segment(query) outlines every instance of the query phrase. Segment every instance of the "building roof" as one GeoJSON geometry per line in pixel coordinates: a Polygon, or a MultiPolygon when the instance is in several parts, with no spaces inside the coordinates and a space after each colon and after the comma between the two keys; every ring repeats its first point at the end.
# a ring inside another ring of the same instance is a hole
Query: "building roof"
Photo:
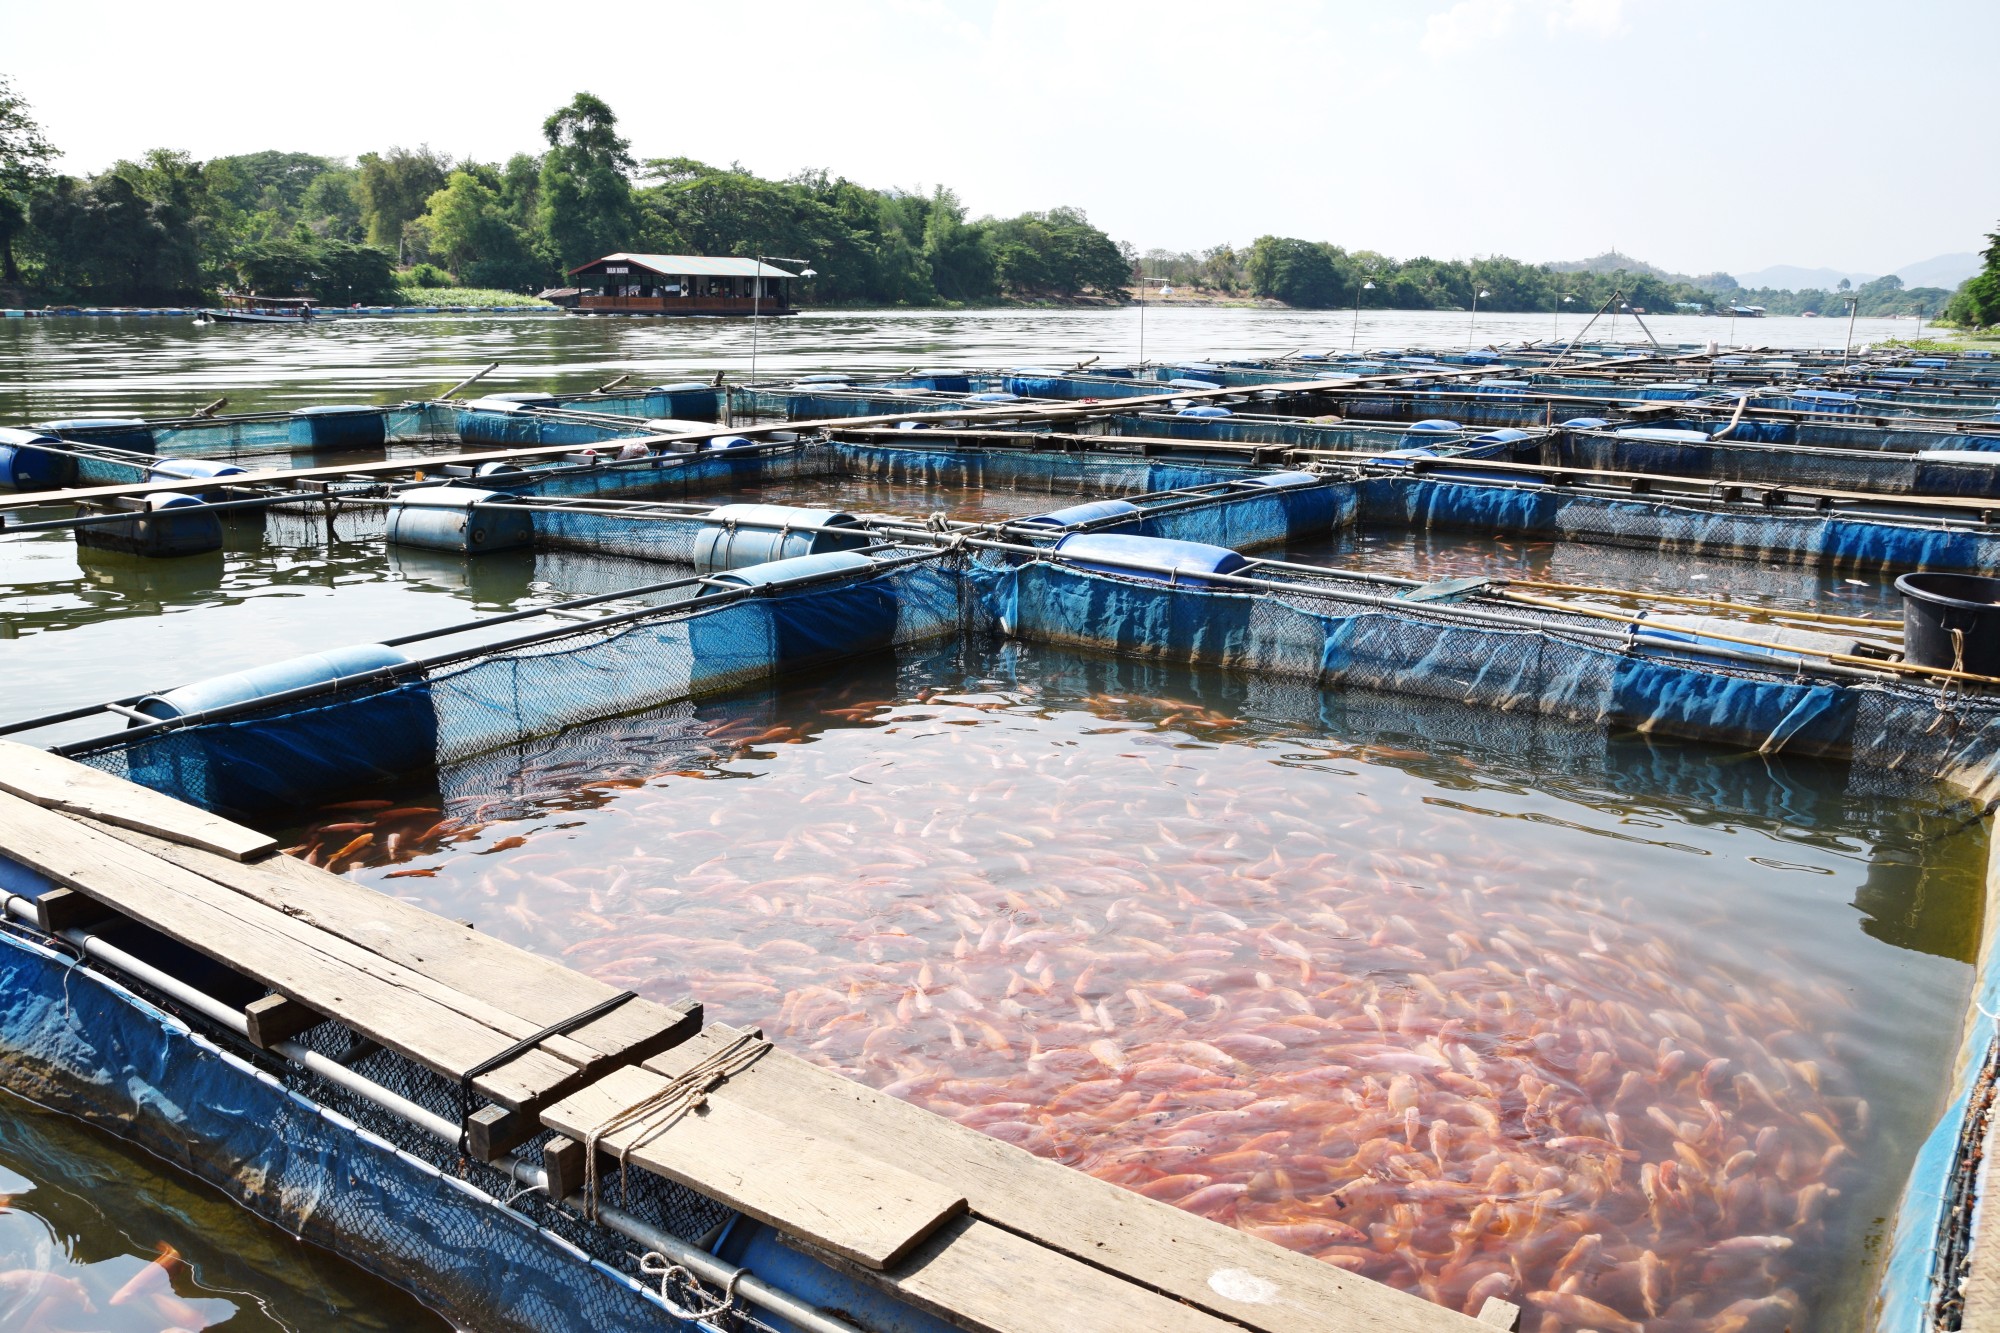
{"type": "Polygon", "coordinates": [[[663,275],[680,275],[706,277],[752,277],[794,279],[800,276],[750,258],[649,254],[618,252],[568,270],[572,276],[606,263],[626,263],[663,275]]]}

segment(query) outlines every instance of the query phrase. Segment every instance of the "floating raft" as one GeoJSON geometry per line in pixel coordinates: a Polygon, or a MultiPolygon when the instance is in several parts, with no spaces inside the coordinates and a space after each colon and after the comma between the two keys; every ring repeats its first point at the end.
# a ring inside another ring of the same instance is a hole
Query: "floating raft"
{"type": "MultiPolygon", "coordinates": [[[[144,985],[188,1014],[176,1045],[205,1068],[212,1090],[256,1083],[259,1064],[326,1066],[299,1037],[339,1030],[344,1048],[400,1068],[375,1100],[393,1106],[425,1083],[465,1096],[460,1143],[433,1144],[431,1170],[460,1188],[442,1197],[473,1218],[500,1205],[460,1178],[457,1149],[566,1203],[572,1226],[618,1195],[607,1161],[601,1199],[582,1198],[589,1142],[694,1201],[681,1210],[767,1229],[769,1239],[735,1239],[772,1278],[748,1280],[734,1263],[692,1259],[687,1239],[671,1253],[748,1306],[817,1330],[932,1328],[1037,1333],[1054,1326],[1212,1333],[1235,1328],[1294,1333],[1513,1327],[1518,1310],[1495,1299],[1476,1321],[1089,1177],[835,1076],[730,1028],[702,1031],[699,1005],[656,1005],[278,852],[270,838],[167,797],[29,747],[0,743],[0,867],[9,915],[35,928],[0,937],[0,966],[14,998],[0,1032],[43,1096],[146,1142],[175,1138],[184,1115],[169,1099],[115,1095],[155,1076],[106,1016],[124,1000],[128,1027],[160,1016],[125,986],[144,985]],[[619,1117],[731,1049],[753,1054],[664,1132],[618,1129],[619,1117]],[[20,1028],[37,971],[43,983],[89,988],[96,1023],[60,1024],[76,1051],[20,1028]],[[136,963],[134,937],[175,943],[174,962],[136,963]],[[539,1167],[511,1156],[528,1139],[538,1140],[539,1167]],[[65,946],[86,961],[33,966],[65,946]],[[233,1008],[213,996],[267,992],[233,1008]]],[[[556,1289],[572,1280],[579,1315],[609,1298],[600,1273],[552,1233],[493,1227],[413,1238],[348,1205],[322,1210],[287,1190],[306,1179],[305,1146],[281,1123],[219,1142],[182,1139],[181,1159],[209,1180],[261,1182],[238,1198],[454,1310],[481,1310],[496,1263],[527,1264],[556,1289]]],[[[647,1327],[645,1320],[580,1321],[489,1309],[480,1327],[647,1327]]],[[[388,1147],[357,1128],[338,1153],[369,1160],[388,1147]]]]}

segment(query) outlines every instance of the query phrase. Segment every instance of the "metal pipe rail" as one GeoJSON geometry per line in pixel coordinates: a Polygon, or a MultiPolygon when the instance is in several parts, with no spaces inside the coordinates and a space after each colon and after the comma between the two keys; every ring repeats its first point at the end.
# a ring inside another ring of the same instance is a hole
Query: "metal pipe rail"
{"type": "MultiPolygon", "coordinates": [[[[594,1210],[600,1223],[723,1288],[734,1287],[754,1303],[812,1333],[865,1333],[863,1328],[764,1282],[752,1273],[601,1201],[594,1210]]],[[[248,1042],[248,1022],[243,1012],[82,929],[69,929],[52,936],[102,966],[115,982],[121,973],[248,1042]]],[[[461,1140],[459,1125],[360,1075],[337,1061],[287,1039],[264,1049],[269,1053],[359,1097],[455,1149],[461,1140]]],[[[547,1193],[547,1173],[510,1153],[489,1163],[512,1180],[547,1193]]],[[[42,934],[32,901],[8,892],[0,902],[0,910],[42,934]]],[[[532,1219],[515,1212],[503,1201],[480,1194],[526,1226],[535,1227],[532,1219]]],[[[584,1199],[550,1200],[582,1216],[584,1199]]],[[[461,1187],[479,1193],[475,1185],[446,1176],[461,1187]]]]}

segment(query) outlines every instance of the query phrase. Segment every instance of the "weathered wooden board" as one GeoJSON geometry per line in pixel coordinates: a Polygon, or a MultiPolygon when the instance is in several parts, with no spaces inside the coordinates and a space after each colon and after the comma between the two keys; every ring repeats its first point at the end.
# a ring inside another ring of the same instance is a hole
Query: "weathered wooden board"
{"type": "Polygon", "coordinates": [[[142,831],[170,841],[201,848],[237,861],[250,860],[273,852],[277,845],[274,839],[183,802],[48,751],[12,741],[0,740],[0,790],[39,805],[87,816],[104,823],[142,831]]]}
{"type": "MultiPolygon", "coordinates": [[[[870,1273],[829,1261],[972,1333],[1173,1333],[1242,1333],[1241,1326],[1155,1292],[974,1216],[959,1218],[946,1225],[902,1263],[886,1273],[870,1273]]],[[[1346,1326],[1357,1333],[1375,1326],[1355,1321],[1346,1326]]]]}
{"type": "MultiPolygon", "coordinates": [[[[966,1205],[962,1194],[870,1156],[813,1138],[786,1122],[712,1093],[704,1106],[632,1148],[630,1162],[684,1184],[813,1245],[872,1269],[888,1268],[966,1205]]],[[[667,1081],[649,1070],[631,1068],[615,1071],[541,1112],[542,1123],[581,1143],[598,1125],[664,1087],[667,1081]]],[[[636,1137],[634,1130],[605,1135],[598,1147],[613,1154],[636,1137]]]]}
{"type": "MultiPolygon", "coordinates": [[[[338,950],[363,951],[147,853],[88,823],[0,793],[0,844],[11,858],[225,964],[315,1011],[336,1016],[359,1033],[453,1079],[532,1031],[496,1029],[462,1012],[472,1002],[378,958],[371,967],[336,955],[338,950]]],[[[511,1104],[539,1099],[577,1076],[576,1067],[536,1049],[475,1084],[484,1096],[511,1104]]]]}
{"type": "MultiPolygon", "coordinates": [[[[611,998],[617,990],[551,960],[436,915],[424,909],[291,857],[278,856],[243,867],[195,849],[175,846],[137,834],[113,833],[143,850],[389,960],[423,974],[526,1022],[520,1036],[563,1021],[611,998]]],[[[565,1036],[547,1039],[543,1047],[580,1066],[593,1067],[605,1056],[629,1063],[674,1046],[701,1030],[702,1006],[692,1003],[665,1005],[639,997],[565,1036]]]]}
{"type": "MultiPolygon", "coordinates": [[[[963,1194],[973,1214],[1044,1244],[1264,1333],[1447,1333],[1480,1327],[1472,1318],[1087,1176],[775,1050],[710,1094],[784,1120],[839,1149],[877,1156],[963,1194]]],[[[718,1026],[644,1064],[657,1072],[676,1075],[737,1035],[733,1028],[718,1026]]]]}

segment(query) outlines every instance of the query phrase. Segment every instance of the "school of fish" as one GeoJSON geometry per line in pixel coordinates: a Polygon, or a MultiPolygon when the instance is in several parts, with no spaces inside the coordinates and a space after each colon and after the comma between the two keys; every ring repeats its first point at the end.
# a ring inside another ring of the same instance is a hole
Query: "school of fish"
{"type": "Polygon", "coordinates": [[[1146,1195],[1469,1313],[1493,1295],[1517,1302],[1535,1333],[1767,1333],[1807,1328],[1832,1272],[1850,1261],[1855,1233],[1845,1201],[1882,1170],[1878,1131],[1841,1022],[1854,998],[1782,948],[1677,921],[1646,839],[1566,831],[1562,821],[1488,818],[1476,755],[1434,756],[1231,715],[1187,700],[1041,688],[1026,669],[1014,680],[886,692],[880,679],[785,686],[781,717],[768,702],[708,707],[681,746],[529,768],[512,791],[345,802],[317,813],[293,852],[647,995],[701,998],[713,1020],[758,1025],[784,1047],[964,1124],[1146,1195]]]}

